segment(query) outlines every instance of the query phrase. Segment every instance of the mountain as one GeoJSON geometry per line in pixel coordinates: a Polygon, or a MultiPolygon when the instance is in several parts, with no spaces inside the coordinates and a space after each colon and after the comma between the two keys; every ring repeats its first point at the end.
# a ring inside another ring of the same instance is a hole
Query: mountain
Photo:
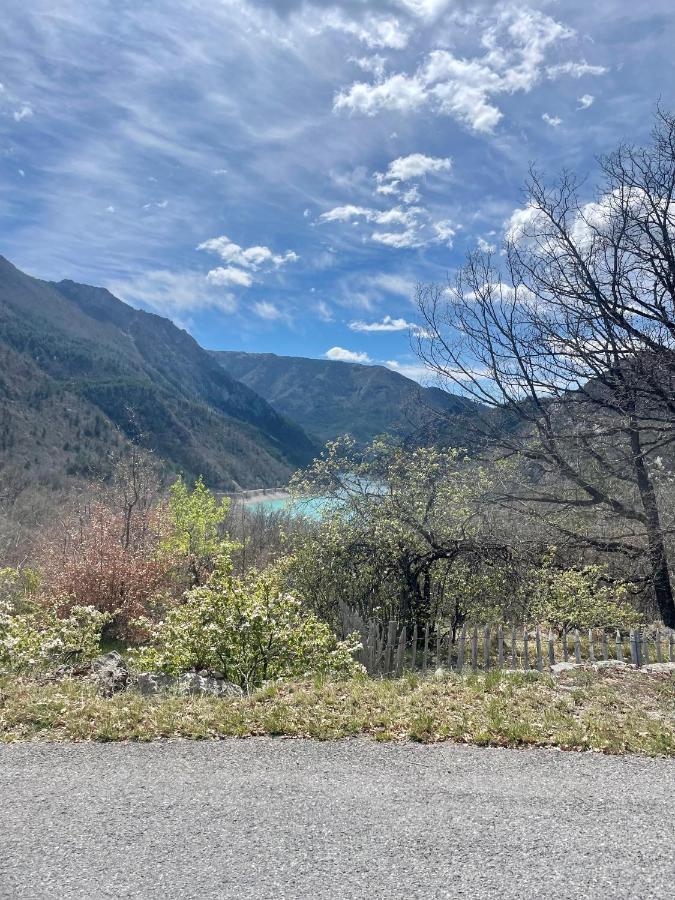
{"type": "Polygon", "coordinates": [[[133,309],[106,290],[68,281],[51,283],[25,275],[0,256],[0,494],[8,470],[31,472],[31,479],[56,480],[63,474],[78,476],[97,470],[111,448],[135,434],[173,469],[191,477],[202,474],[209,485],[222,490],[283,484],[293,470],[310,462],[317,447],[301,428],[273,409],[267,401],[225,371],[191,336],[160,316],[133,309]]]}
{"type": "Polygon", "coordinates": [[[416,382],[385,367],[335,361],[229,351],[213,351],[212,354],[229,373],[264,397],[275,409],[297,422],[311,435],[323,443],[348,432],[362,444],[383,433],[415,438],[421,442],[438,437],[445,443],[466,446],[462,417],[471,414],[474,403],[434,387],[422,387],[416,382]]]}

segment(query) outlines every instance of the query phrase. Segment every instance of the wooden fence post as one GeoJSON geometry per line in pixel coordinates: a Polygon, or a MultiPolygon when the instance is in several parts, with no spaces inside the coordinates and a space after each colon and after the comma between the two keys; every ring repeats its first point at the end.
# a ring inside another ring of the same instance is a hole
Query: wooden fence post
{"type": "Polygon", "coordinates": [[[471,664],[473,672],[477,671],[478,665],[478,633],[477,626],[474,626],[472,634],[471,643],[471,664]]]}
{"type": "Polygon", "coordinates": [[[641,631],[642,641],[642,654],[643,664],[649,664],[650,660],[649,652],[648,633],[646,629],[641,631]]]}
{"type": "Polygon", "coordinates": [[[396,623],[394,620],[390,620],[388,624],[388,630],[386,640],[384,663],[384,674],[387,675],[391,673],[392,669],[394,648],[396,637],[396,623]]]}
{"type": "Polygon", "coordinates": [[[579,630],[575,628],[574,639],[575,660],[577,664],[581,664],[581,648],[579,630]]]}
{"type": "Polygon", "coordinates": [[[511,646],[510,650],[511,666],[512,669],[516,669],[516,629],[513,624],[511,627],[511,646]]]}
{"type": "Polygon", "coordinates": [[[499,624],[498,629],[498,666],[501,670],[504,666],[504,641],[503,628],[502,624],[499,624]]]}
{"type": "Polygon", "coordinates": [[[609,656],[608,636],[607,633],[606,628],[603,627],[602,632],[602,657],[604,661],[608,660],[609,656]]]}
{"type": "Polygon", "coordinates": [[[663,656],[661,642],[661,634],[660,629],[657,628],[655,637],[656,649],[656,660],[659,664],[663,662],[663,656]]]}
{"type": "Polygon", "coordinates": [[[530,669],[529,654],[529,637],[528,633],[527,626],[524,626],[523,635],[523,642],[524,646],[523,655],[524,656],[523,665],[524,670],[526,671],[530,669]]]}
{"type": "Polygon", "coordinates": [[[416,668],[417,660],[418,629],[417,621],[415,622],[413,630],[412,642],[411,651],[411,670],[414,672],[416,668]]]}
{"type": "Polygon", "coordinates": [[[401,676],[403,672],[405,661],[405,654],[407,643],[407,629],[405,625],[400,633],[396,658],[396,675],[401,676]]]}
{"type": "Polygon", "coordinates": [[[630,631],[630,647],[631,661],[634,665],[639,666],[639,653],[637,645],[636,635],[636,631],[632,628],[630,631]]]}
{"type": "MultiPolygon", "coordinates": [[[[588,630],[588,660],[591,664],[595,663],[594,640],[594,631],[591,627],[588,630]]],[[[606,637],[603,629],[603,652],[605,648],[606,637]]]]}
{"type": "Polygon", "coordinates": [[[466,624],[463,625],[460,633],[457,662],[457,670],[461,672],[464,668],[466,639],[466,624]]]}
{"type": "Polygon", "coordinates": [[[563,661],[568,662],[568,647],[567,628],[565,625],[562,630],[562,643],[563,657],[563,661]]]}
{"type": "Polygon", "coordinates": [[[439,619],[436,625],[436,652],[437,668],[443,668],[442,647],[442,643],[441,620],[439,619]]]}
{"type": "Polygon", "coordinates": [[[615,639],[615,655],[617,661],[623,662],[623,643],[621,633],[619,629],[617,629],[615,639]]]}
{"type": "Polygon", "coordinates": [[[539,672],[543,671],[542,645],[541,644],[541,630],[539,625],[537,624],[535,634],[536,656],[536,667],[539,672]]]}
{"type": "Polygon", "coordinates": [[[483,664],[486,672],[490,667],[490,626],[486,625],[484,628],[483,637],[483,664]]]}
{"type": "Polygon", "coordinates": [[[428,622],[425,627],[424,642],[422,664],[422,670],[425,674],[427,670],[428,661],[429,639],[429,632],[430,630],[428,622]]]}
{"type": "Polygon", "coordinates": [[[555,641],[553,632],[549,629],[548,638],[548,653],[549,665],[552,667],[555,663],[555,641]]]}
{"type": "Polygon", "coordinates": [[[671,632],[669,640],[669,658],[671,662],[675,662],[675,632],[671,632]]]}

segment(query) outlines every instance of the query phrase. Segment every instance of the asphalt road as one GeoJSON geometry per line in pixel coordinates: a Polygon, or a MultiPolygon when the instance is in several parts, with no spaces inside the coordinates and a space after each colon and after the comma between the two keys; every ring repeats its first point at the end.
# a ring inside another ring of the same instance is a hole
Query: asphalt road
{"type": "Polygon", "coordinates": [[[181,741],[136,745],[17,745],[0,747],[0,897],[5,898],[350,898],[672,898],[675,894],[675,762],[544,751],[515,751],[451,746],[384,745],[360,740],[329,743],[270,739],[197,743],[181,741]]]}

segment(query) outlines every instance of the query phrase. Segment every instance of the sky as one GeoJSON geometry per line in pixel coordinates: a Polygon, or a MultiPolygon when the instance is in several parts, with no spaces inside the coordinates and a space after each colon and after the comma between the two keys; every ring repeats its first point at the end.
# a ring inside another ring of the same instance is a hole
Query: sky
{"type": "Polygon", "coordinates": [[[68,278],[106,287],[129,304],[169,317],[207,348],[268,352],[382,364],[423,381],[425,376],[410,347],[416,284],[446,281],[471,249],[500,246],[531,163],[552,179],[564,167],[586,177],[590,200],[598,157],[622,141],[645,142],[656,102],[675,107],[673,0],[650,0],[649,4],[612,0],[519,3],[442,0],[3,0],[0,21],[0,253],[31,275],[57,280],[68,278]]]}

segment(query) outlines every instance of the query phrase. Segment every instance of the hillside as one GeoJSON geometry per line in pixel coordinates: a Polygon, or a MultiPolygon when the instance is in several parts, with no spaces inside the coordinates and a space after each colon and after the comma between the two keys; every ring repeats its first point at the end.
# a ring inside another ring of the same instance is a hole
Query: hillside
{"type": "Polygon", "coordinates": [[[214,351],[213,355],[230,374],[260,394],[277,410],[300,424],[310,434],[323,442],[349,432],[360,442],[366,442],[380,434],[387,433],[424,440],[432,439],[440,433],[445,441],[461,444],[465,432],[460,417],[471,413],[472,403],[434,387],[423,387],[413,380],[382,366],[369,366],[345,362],[230,351],[214,351]],[[457,417],[454,422],[447,419],[448,415],[457,417]]]}
{"type": "Polygon", "coordinates": [[[293,470],[309,461],[317,448],[300,427],[284,418],[250,388],[239,383],[188,335],[164,318],[131,308],[106,290],[66,281],[55,284],[28,277],[0,256],[0,484],[8,482],[8,472],[30,471],[32,479],[59,481],[63,475],[84,475],[96,470],[114,445],[134,433],[173,469],[191,476],[202,474],[211,486],[223,489],[277,485],[285,481],[293,470]]]}

